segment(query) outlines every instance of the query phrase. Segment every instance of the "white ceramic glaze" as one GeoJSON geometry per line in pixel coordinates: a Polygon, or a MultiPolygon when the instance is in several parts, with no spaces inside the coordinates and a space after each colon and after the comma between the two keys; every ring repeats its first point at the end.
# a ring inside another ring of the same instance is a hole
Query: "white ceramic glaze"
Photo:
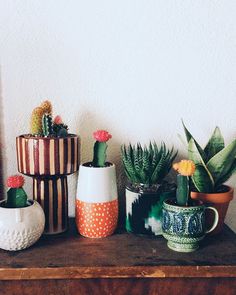
{"type": "MultiPolygon", "coordinates": [[[[11,251],[21,250],[29,247],[35,243],[39,239],[43,232],[45,224],[45,216],[43,210],[39,204],[35,201],[30,201],[31,205],[27,207],[21,208],[8,208],[0,207],[0,248],[11,251]]],[[[0,205],[5,202],[1,200],[0,205]]]]}
{"type": "Polygon", "coordinates": [[[115,166],[113,163],[111,166],[105,167],[91,167],[80,165],[78,181],[77,192],[77,200],[89,203],[96,203],[109,202],[115,200],[118,196],[117,192],[116,173],[115,166]]]}

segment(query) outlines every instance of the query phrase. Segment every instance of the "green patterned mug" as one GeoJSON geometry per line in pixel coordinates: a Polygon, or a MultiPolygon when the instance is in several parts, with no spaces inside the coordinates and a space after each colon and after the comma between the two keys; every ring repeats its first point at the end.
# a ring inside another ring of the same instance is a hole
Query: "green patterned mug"
{"type": "Polygon", "coordinates": [[[203,205],[202,201],[193,206],[185,207],[177,206],[174,202],[174,200],[166,200],[163,204],[163,211],[162,224],[163,236],[168,240],[167,244],[170,249],[180,252],[191,252],[196,250],[199,246],[199,242],[204,238],[206,234],[214,230],[218,223],[218,212],[215,208],[203,205]],[[215,216],[213,224],[211,228],[207,230],[205,223],[205,210],[211,210],[214,212],[215,216]]]}

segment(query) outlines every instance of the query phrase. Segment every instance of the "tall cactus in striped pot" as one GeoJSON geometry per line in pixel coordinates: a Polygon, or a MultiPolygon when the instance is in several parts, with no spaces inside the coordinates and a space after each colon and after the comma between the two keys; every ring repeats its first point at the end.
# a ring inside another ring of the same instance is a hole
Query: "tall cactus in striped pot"
{"type": "Polygon", "coordinates": [[[18,171],[26,175],[33,177],[33,198],[38,201],[44,209],[46,218],[45,233],[50,234],[55,234],[63,232],[68,229],[68,198],[67,175],[77,172],[79,165],[79,151],[80,143],[77,135],[68,133],[68,126],[64,124],[62,118],[58,115],[54,117],[52,103],[47,99],[32,111],[30,126],[31,133],[18,136],[16,141],[17,149],[18,171]]]}

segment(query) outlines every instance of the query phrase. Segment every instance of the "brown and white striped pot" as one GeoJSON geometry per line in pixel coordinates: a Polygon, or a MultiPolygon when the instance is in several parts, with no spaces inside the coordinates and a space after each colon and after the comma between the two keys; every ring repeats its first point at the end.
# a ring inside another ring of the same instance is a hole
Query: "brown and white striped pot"
{"type": "Polygon", "coordinates": [[[78,171],[79,165],[80,146],[79,137],[73,134],[70,134],[64,138],[36,137],[28,135],[22,135],[16,138],[16,143],[18,170],[21,173],[33,177],[33,198],[39,202],[44,209],[46,221],[45,224],[45,234],[57,234],[66,231],[68,227],[68,195],[67,176],[78,171]]]}

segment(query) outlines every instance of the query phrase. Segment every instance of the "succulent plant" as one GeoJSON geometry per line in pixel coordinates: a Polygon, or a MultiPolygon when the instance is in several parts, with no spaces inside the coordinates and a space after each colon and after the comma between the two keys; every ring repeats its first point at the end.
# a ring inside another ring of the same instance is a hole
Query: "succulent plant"
{"type": "Polygon", "coordinates": [[[35,108],[32,113],[31,118],[31,134],[35,136],[42,136],[47,137],[51,136],[60,137],[66,137],[68,134],[68,126],[64,124],[60,116],[58,114],[54,119],[53,121],[52,116],[52,105],[50,101],[46,100],[46,101],[42,102],[40,106],[35,108]]]}
{"type": "Polygon", "coordinates": [[[36,107],[33,111],[31,117],[31,133],[34,135],[41,135],[42,133],[42,118],[44,114],[44,110],[40,107],[36,107]]]}
{"type": "Polygon", "coordinates": [[[7,185],[10,189],[8,190],[7,195],[6,207],[9,208],[17,208],[26,207],[27,205],[27,195],[23,188],[24,182],[24,177],[20,175],[16,175],[8,177],[7,181],[7,185]]]}
{"type": "Polygon", "coordinates": [[[174,152],[174,148],[170,149],[172,150],[167,149],[165,143],[162,143],[159,148],[156,143],[151,143],[147,146],[142,147],[138,142],[136,146],[129,144],[128,146],[124,145],[121,147],[121,151],[123,163],[126,175],[130,182],[135,186],[143,185],[148,188],[155,184],[161,184],[169,172],[172,166],[172,164],[178,152],[174,152]]]}
{"type": "Polygon", "coordinates": [[[204,149],[201,147],[191,134],[183,123],[183,125],[188,144],[188,155],[189,159],[193,161],[196,167],[196,170],[194,174],[191,178],[195,189],[200,192],[208,193],[221,192],[223,183],[227,181],[236,171],[236,138],[227,146],[225,146],[224,139],[220,131],[219,127],[216,127],[213,133],[204,149]]]}
{"type": "Polygon", "coordinates": [[[42,118],[42,124],[43,136],[47,136],[46,137],[53,134],[54,133],[53,129],[52,116],[48,114],[44,114],[42,118]]]}
{"type": "Polygon", "coordinates": [[[94,131],[93,135],[96,140],[95,144],[94,145],[94,153],[93,162],[92,162],[94,167],[105,167],[106,161],[106,156],[107,144],[106,142],[111,138],[112,138],[111,134],[104,130],[99,130],[95,132],[94,131]]]}
{"type": "Polygon", "coordinates": [[[174,170],[178,171],[177,180],[177,191],[176,193],[177,205],[182,206],[188,206],[190,202],[191,198],[190,197],[190,181],[191,181],[190,177],[194,175],[195,169],[195,164],[190,160],[182,160],[179,162],[174,164],[173,166],[174,170]]]}

